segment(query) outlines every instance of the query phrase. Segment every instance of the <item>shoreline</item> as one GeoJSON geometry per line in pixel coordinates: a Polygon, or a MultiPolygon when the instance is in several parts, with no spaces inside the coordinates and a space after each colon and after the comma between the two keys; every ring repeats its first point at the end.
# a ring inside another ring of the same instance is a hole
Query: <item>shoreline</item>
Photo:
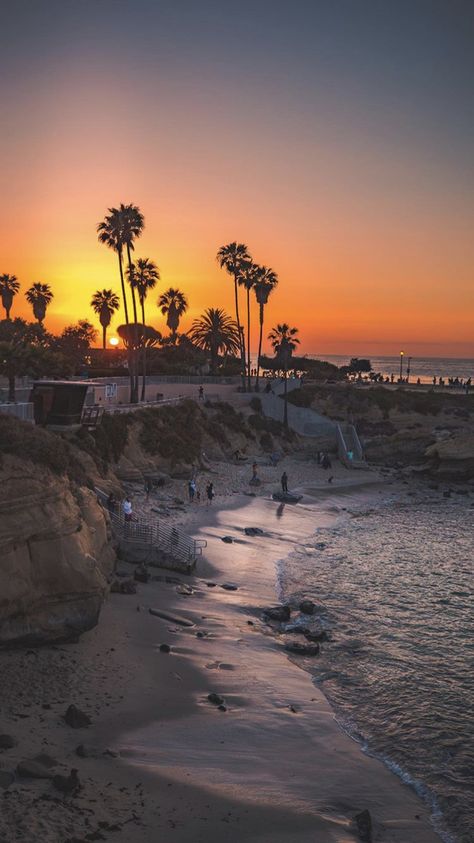
{"type": "MultiPolygon", "coordinates": [[[[221,840],[223,828],[229,841],[310,842],[319,834],[321,840],[345,843],[359,839],[351,827],[351,817],[367,808],[371,811],[377,841],[433,843],[440,840],[419,797],[380,762],[363,752],[359,744],[342,730],[324,693],[313,684],[311,676],[284,653],[268,627],[259,620],[259,608],[275,604],[277,564],[298,542],[316,531],[300,529],[334,522],[339,513],[328,511],[338,492],[361,499],[356,486],[323,487],[324,495],[307,507],[284,508],[283,518],[276,517],[277,505],[263,497],[232,496],[223,506],[195,509],[187,529],[208,540],[207,559],[192,577],[173,576],[173,572],[158,572],[162,578],[181,580],[185,587],[163,580],[140,586],[138,595],[111,595],[98,627],[74,645],[58,648],[74,674],[74,663],[89,664],[88,687],[73,686],[73,690],[41,713],[36,736],[39,749],[46,746],[66,768],[77,767],[82,781],[91,780],[93,791],[101,794],[102,823],[121,823],[129,843],[152,843],[160,833],[181,843],[221,840]],[[88,730],[66,730],[58,715],[69,701],[91,713],[95,698],[96,711],[88,730]],[[157,608],[193,622],[193,627],[182,627],[149,614],[147,608],[157,608]],[[95,757],[78,759],[74,749],[81,741],[99,749],[95,757]],[[211,691],[223,695],[227,711],[221,712],[206,699],[211,691]],[[267,535],[253,538],[244,535],[243,526],[259,526],[260,519],[267,535]],[[226,581],[237,584],[238,591],[227,591],[221,587],[226,581]],[[225,545],[220,536],[231,535],[238,541],[225,545]],[[158,651],[162,642],[172,646],[169,654],[158,651]],[[101,671],[97,669],[97,649],[103,660],[101,671]],[[114,754],[103,756],[104,747],[114,754]]],[[[41,835],[20,792],[17,820],[21,807],[25,824],[21,837],[4,837],[10,841],[65,843],[66,839],[84,840],[96,820],[86,814],[78,821],[77,811],[51,808],[41,835]]],[[[87,788],[80,801],[87,812],[93,800],[87,788]]],[[[27,787],[36,797],[45,790],[44,782],[27,787]]],[[[2,768],[7,760],[5,752],[0,757],[2,768]]],[[[0,658],[11,662],[11,653],[0,658]]]]}

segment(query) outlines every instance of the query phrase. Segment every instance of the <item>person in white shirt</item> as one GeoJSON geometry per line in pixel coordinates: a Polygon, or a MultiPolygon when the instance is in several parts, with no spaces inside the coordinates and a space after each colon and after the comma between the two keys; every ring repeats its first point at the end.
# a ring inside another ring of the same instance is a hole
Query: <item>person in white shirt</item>
{"type": "Polygon", "coordinates": [[[125,521],[131,521],[132,519],[132,504],[130,498],[127,496],[123,502],[122,508],[123,508],[124,515],[125,521]]]}

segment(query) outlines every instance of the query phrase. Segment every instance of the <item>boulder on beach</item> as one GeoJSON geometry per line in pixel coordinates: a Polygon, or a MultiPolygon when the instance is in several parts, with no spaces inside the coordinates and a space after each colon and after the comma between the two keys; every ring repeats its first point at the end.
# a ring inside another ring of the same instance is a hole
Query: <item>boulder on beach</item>
{"type": "Polygon", "coordinates": [[[71,704],[66,711],[64,717],[65,723],[75,729],[84,728],[92,724],[91,718],[73,704],[71,704]]]}
{"type": "Polygon", "coordinates": [[[245,530],[244,531],[247,536],[252,536],[263,535],[264,533],[263,529],[256,527],[247,527],[243,529],[245,530]]]}
{"type": "Polygon", "coordinates": [[[372,843],[373,839],[371,813],[366,809],[353,817],[353,822],[360,840],[364,843],[372,843]]]}
{"type": "Polygon", "coordinates": [[[315,608],[315,604],[310,600],[303,600],[299,605],[299,609],[303,614],[310,615],[314,614],[315,608]]]}
{"type": "Polygon", "coordinates": [[[280,605],[282,606],[271,607],[264,609],[263,614],[264,618],[270,620],[281,622],[285,622],[289,620],[291,615],[291,611],[289,606],[285,605],[280,605]]]}

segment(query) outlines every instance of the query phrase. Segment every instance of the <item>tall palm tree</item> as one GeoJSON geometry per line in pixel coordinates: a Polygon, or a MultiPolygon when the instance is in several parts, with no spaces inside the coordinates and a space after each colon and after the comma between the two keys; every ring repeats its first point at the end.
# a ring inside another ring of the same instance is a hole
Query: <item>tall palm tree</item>
{"type": "Polygon", "coordinates": [[[257,363],[257,373],[255,389],[259,392],[259,380],[260,360],[262,347],[264,316],[264,310],[270,295],[273,291],[278,283],[278,276],[272,269],[265,266],[261,266],[258,278],[254,286],[254,290],[257,302],[259,306],[259,341],[257,363]]]}
{"type": "MultiPolygon", "coordinates": [[[[129,322],[123,271],[123,249],[126,247],[129,271],[132,271],[131,253],[134,248],[134,240],[140,236],[144,227],[144,218],[138,207],[132,204],[126,205],[121,203],[118,208],[109,208],[109,213],[97,228],[99,240],[115,250],[118,254],[120,274],[124,304],[126,324],[129,322]]],[[[131,403],[138,403],[138,367],[137,363],[138,345],[137,342],[130,348],[129,361],[131,390],[130,395],[131,403]]],[[[138,318],[135,292],[132,287],[132,298],[134,325],[138,325],[138,318]]]]}
{"type": "Polygon", "coordinates": [[[251,392],[251,334],[250,329],[251,325],[250,292],[254,287],[260,277],[261,271],[260,266],[250,261],[242,265],[238,281],[238,284],[246,289],[247,319],[247,359],[246,363],[247,375],[247,389],[251,392]]]}
{"type": "Polygon", "coordinates": [[[172,343],[176,343],[177,333],[181,316],[185,313],[188,308],[188,302],[185,295],[178,289],[170,288],[158,298],[158,305],[163,315],[167,315],[167,325],[170,331],[172,343]]]}
{"type": "Polygon", "coordinates": [[[245,346],[240,319],[238,293],[239,279],[243,265],[252,261],[251,256],[245,244],[234,242],[221,247],[218,251],[216,258],[221,268],[224,268],[233,277],[234,283],[235,305],[235,316],[239,334],[239,341],[241,357],[243,385],[245,389],[245,346]]]}
{"type": "Polygon", "coordinates": [[[15,275],[4,274],[0,276],[0,294],[3,306],[6,312],[6,319],[10,320],[10,313],[14,296],[19,292],[20,284],[15,275]]]}
{"type": "Polygon", "coordinates": [[[238,352],[240,348],[240,337],[237,325],[222,309],[208,308],[199,319],[194,321],[188,335],[194,345],[210,353],[211,361],[211,372],[216,373],[218,364],[218,356],[220,352],[225,354],[238,352]]]}
{"type": "Polygon", "coordinates": [[[123,250],[124,246],[123,231],[123,217],[120,209],[114,208],[109,208],[104,220],[97,225],[98,238],[101,243],[103,243],[117,253],[119,265],[119,269],[125,318],[126,325],[129,323],[128,307],[126,293],[123,268],[123,250]]]}
{"type": "Polygon", "coordinates": [[[95,313],[99,315],[99,318],[102,328],[103,350],[106,348],[106,337],[107,329],[110,324],[114,312],[118,310],[120,305],[118,296],[110,289],[104,289],[95,292],[91,300],[91,306],[95,313]]]}
{"type": "Polygon", "coordinates": [[[36,282],[26,291],[26,299],[32,307],[34,316],[41,325],[45,318],[47,308],[54,296],[49,285],[37,282],[36,282]]]}
{"type": "MultiPolygon", "coordinates": [[[[148,292],[154,288],[160,279],[160,274],[157,265],[152,261],[147,258],[139,258],[132,266],[132,272],[128,271],[128,279],[131,287],[137,291],[141,307],[142,324],[146,325],[145,316],[145,302],[148,292]]],[[[146,350],[147,346],[145,342],[143,345],[143,362],[141,400],[144,401],[146,392],[146,350]]]]}
{"type": "Polygon", "coordinates": [[[280,323],[272,330],[268,336],[272,344],[273,349],[282,366],[284,373],[284,412],[283,423],[286,429],[288,427],[287,388],[287,376],[289,364],[292,353],[300,342],[296,335],[298,334],[298,329],[294,327],[291,329],[287,323],[280,323]]]}

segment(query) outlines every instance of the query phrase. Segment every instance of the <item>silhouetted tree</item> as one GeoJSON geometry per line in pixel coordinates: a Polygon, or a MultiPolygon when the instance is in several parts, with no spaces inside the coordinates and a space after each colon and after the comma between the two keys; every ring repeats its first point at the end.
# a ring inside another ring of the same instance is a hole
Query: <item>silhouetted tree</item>
{"type": "Polygon", "coordinates": [[[185,313],[188,307],[188,302],[185,295],[178,289],[170,288],[158,298],[158,306],[161,310],[162,314],[167,316],[167,325],[169,329],[172,343],[176,343],[178,329],[181,316],[185,313]]]}
{"type": "Polygon", "coordinates": [[[6,319],[10,320],[10,313],[14,296],[19,292],[20,286],[16,276],[7,274],[0,275],[0,295],[2,300],[2,304],[6,313],[6,319]]]}
{"type": "Polygon", "coordinates": [[[192,342],[198,347],[210,353],[211,363],[211,370],[214,374],[217,370],[219,353],[230,354],[238,352],[240,348],[238,328],[236,324],[222,309],[208,308],[200,318],[194,321],[188,335],[192,342]]]}
{"type": "Polygon", "coordinates": [[[42,324],[45,318],[47,309],[54,296],[49,285],[37,282],[36,282],[26,291],[26,298],[29,303],[32,306],[34,317],[42,324]]]}
{"type": "Polygon", "coordinates": [[[106,339],[107,329],[111,322],[112,316],[119,308],[120,304],[118,296],[110,288],[95,292],[91,300],[91,306],[95,313],[99,316],[99,320],[102,327],[102,341],[103,349],[106,349],[106,339]]]}

